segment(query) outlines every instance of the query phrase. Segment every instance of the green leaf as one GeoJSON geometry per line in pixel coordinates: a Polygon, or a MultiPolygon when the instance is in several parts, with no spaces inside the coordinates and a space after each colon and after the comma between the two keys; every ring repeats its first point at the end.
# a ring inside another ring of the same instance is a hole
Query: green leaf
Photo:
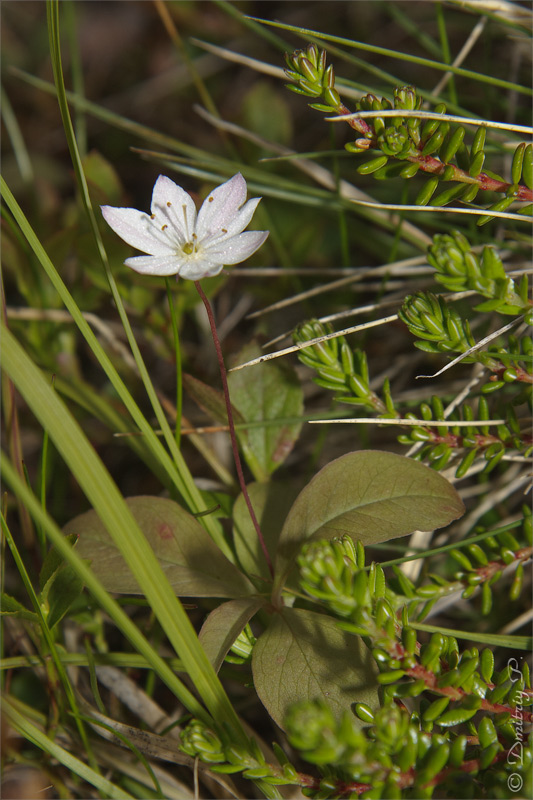
{"type": "Polygon", "coordinates": [[[387,164],[388,158],[385,154],[380,156],[372,159],[362,164],[357,167],[357,171],[361,174],[370,174],[378,170],[387,164]]]}
{"type": "Polygon", "coordinates": [[[522,169],[522,177],[524,182],[529,189],[533,189],[533,146],[530,144],[528,144],[525,149],[523,158],[522,169]]]}
{"type": "Polygon", "coordinates": [[[487,312],[497,310],[501,313],[513,314],[513,315],[521,313],[524,310],[519,306],[510,306],[504,302],[501,298],[496,298],[485,301],[474,306],[474,310],[483,312],[487,312]]]}
{"type": "MultiPolygon", "coordinates": [[[[513,202],[515,202],[515,197],[505,197],[490,206],[486,211],[506,211],[513,202]]],[[[476,224],[479,227],[484,225],[492,219],[494,218],[489,215],[480,216],[476,224]]]]}
{"type": "MultiPolygon", "coordinates": [[[[96,358],[104,370],[111,384],[124,404],[136,426],[143,432],[146,444],[167,474],[171,485],[175,486],[194,511],[204,511],[205,507],[199,491],[195,485],[181,453],[177,448],[171,431],[158,401],[154,406],[156,415],[163,431],[167,431],[166,440],[173,457],[171,457],[142,413],[108,357],[58,273],[1,175],[0,185],[3,198],[55,289],[69,311],[96,358]]],[[[222,550],[226,544],[221,529],[214,518],[206,516],[203,523],[214,540],[218,542],[222,550]]],[[[155,392],[146,373],[145,386],[149,395],[154,398],[155,392]]],[[[88,472],[77,456],[76,463],[82,471],[88,472]]],[[[146,370],[142,361],[138,359],[138,366],[142,373],[146,370]]],[[[129,325],[125,317],[124,322],[129,325]]]]}
{"type": "MultiPolygon", "coordinates": [[[[287,417],[297,417],[303,413],[303,393],[299,382],[293,369],[277,360],[230,373],[228,378],[231,400],[246,422],[270,420],[287,417]]],[[[301,429],[301,423],[288,423],[280,422],[279,426],[273,425],[261,426],[238,431],[238,435],[246,461],[257,480],[264,481],[283,463],[292,449],[301,429]]],[[[242,363],[261,355],[261,349],[257,343],[253,342],[242,349],[238,356],[238,363],[242,363]]]]}
{"type": "Polygon", "coordinates": [[[414,201],[416,205],[421,205],[423,206],[428,204],[436,190],[439,182],[438,176],[431,176],[422,187],[414,201]]]}
{"type": "MultiPolygon", "coordinates": [[[[183,385],[187,392],[200,408],[204,411],[214,420],[227,425],[228,423],[227,411],[223,392],[212,387],[206,384],[202,381],[187,373],[182,373],[182,379],[183,385]]],[[[232,410],[235,424],[239,424],[245,421],[242,416],[232,404],[232,410]]]]}
{"type": "Polygon", "coordinates": [[[82,161],[86,179],[88,184],[93,202],[100,203],[120,204],[122,200],[123,191],[121,183],[117,173],[113,165],[98,152],[93,150],[84,157],[82,161]]]}
{"type": "Polygon", "coordinates": [[[48,596],[49,610],[47,620],[50,629],[62,619],[79,596],[83,588],[83,582],[73,569],[68,565],[63,565],[55,574],[50,586],[48,596]]]}
{"type": "Polygon", "coordinates": [[[218,672],[230,647],[256,612],[264,605],[265,601],[261,598],[241,598],[223,603],[211,612],[204,623],[199,634],[199,640],[214,668],[218,672]]]}
{"type": "Polygon", "coordinates": [[[466,709],[461,707],[446,712],[437,720],[437,724],[442,727],[450,727],[462,724],[472,718],[477,713],[477,709],[466,709]]]}
{"type": "Polygon", "coordinates": [[[443,526],[462,515],[464,507],[459,495],[449,482],[432,469],[420,463],[402,456],[385,452],[362,450],[347,454],[335,460],[322,469],[301,492],[289,513],[280,536],[275,567],[276,576],[275,587],[280,590],[302,544],[313,539],[338,537],[347,534],[366,545],[385,541],[419,530],[432,530],[443,526]]]}
{"type": "MultiPolygon", "coordinates": [[[[247,486],[250,499],[260,525],[268,552],[273,557],[276,552],[280,533],[287,515],[298,493],[298,489],[292,484],[271,481],[267,483],[252,483],[247,486]]],[[[264,581],[271,582],[271,577],[253,524],[242,493],[236,500],[233,511],[234,528],[233,532],[235,549],[241,569],[253,580],[257,575],[261,580],[259,588],[264,589],[264,581]]]]}
{"type": "MultiPolygon", "coordinates": [[[[287,145],[291,143],[293,134],[292,117],[289,106],[284,97],[270,82],[257,80],[253,82],[250,89],[240,97],[241,116],[240,121],[247,130],[257,131],[264,139],[287,145]]],[[[256,158],[257,151],[256,146],[254,152],[256,158]]]]}
{"type": "Polygon", "coordinates": [[[452,159],[461,145],[466,131],[464,127],[458,127],[453,134],[448,134],[448,135],[442,148],[439,155],[442,162],[448,164],[452,159]]]}
{"type": "Polygon", "coordinates": [[[452,200],[460,196],[464,191],[464,184],[461,184],[450,187],[442,192],[432,199],[432,206],[442,206],[446,204],[452,200]]]}
{"type": "Polygon", "coordinates": [[[517,147],[513,156],[512,162],[511,173],[511,181],[513,184],[517,184],[521,181],[523,163],[524,157],[524,152],[526,147],[526,143],[522,141],[517,147]]]}
{"type": "MultiPolygon", "coordinates": [[[[251,586],[243,574],[225,558],[204,529],[191,515],[175,502],[165,498],[147,496],[131,497],[125,501],[139,527],[144,534],[177,596],[202,597],[232,597],[250,594],[251,586]]],[[[89,511],[70,521],[65,528],[66,532],[80,535],[76,550],[82,558],[90,559],[93,570],[107,590],[119,593],[141,594],[139,585],[95,511],[89,511]]]]}
{"type": "MultiPolygon", "coordinates": [[[[47,598],[49,589],[52,583],[52,579],[56,573],[62,566],[65,562],[56,548],[51,548],[47,554],[44,560],[39,574],[40,598],[42,600],[47,598]]],[[[70,544],[75,545],[76,541],[76,536],[69,536],[70,544]]]]}
{"type": "Polygon", "coordinates": [[[377,669],[375,662],[361,638],[340,630],[332,618],[307,610],[285,608],[274,616],[270,625],[255,644],[252,656],[252,665],[255,687],[262,702],[273,719],[281,728],[288,708],[292,703],[322,699],[338,718],[356,702],[362,702],[375,711],[379,706],[376,681],[377,669]]]}
{"type": "Polygon", "coordinates": [[[1,595],[0,610],[0,616],[10,616],[39,624],[39,618],[37,614],[31,611],[24,606],[17,600],[9,595],[2,593],[1,595]]]}
{"type": "Polygon", "coordinates": [[[450,697],[441,697],[430,704],[430,706],[423,712],[422,719],[425,721],[433,721],[437,719],[450,703],[450,697]]]}

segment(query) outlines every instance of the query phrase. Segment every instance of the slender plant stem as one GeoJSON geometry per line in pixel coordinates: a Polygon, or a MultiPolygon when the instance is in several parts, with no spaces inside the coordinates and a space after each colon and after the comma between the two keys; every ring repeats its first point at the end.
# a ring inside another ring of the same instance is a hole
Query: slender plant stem
{"type": "Polygon", "coordinates": [[[166,277],[165,281],[173,334],[176,363],[176,417],[175,438],[178,448],[180,447],[182,418],[182,377],[181,354],[178,325],[173,299],[170,280],[166,277]]]}
{"type": "Polygon", "coordinates": [[[271,559],[266,546],[263,535],[248,493],[245,482],[238,447],[227,380],[227,376],[221,346],[211,305],[203,290],[199,281],[195,281],[196,288],[207,312],[219,365],[227,413],[229,429],[234,459],[240,486],[253,524],[257,533],[258,539],[272,578],[274,573],[271,559]]]}

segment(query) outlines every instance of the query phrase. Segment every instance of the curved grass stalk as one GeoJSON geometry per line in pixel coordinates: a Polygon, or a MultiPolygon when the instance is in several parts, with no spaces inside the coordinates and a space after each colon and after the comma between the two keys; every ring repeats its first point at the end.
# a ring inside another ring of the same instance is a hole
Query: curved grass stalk
{"type": "Polygon", "coordinates": [[[286,355],[314,345],[327,340],[352,333],[364,330],[394,321],[399,317],[396,314],[391,316],[365,323],[342,330],[311,339],[307,341],[298,343],[273,353],[263,355],[243,364],[239,364],[228,371],[232,372],[286,355]]]}
{"type": "Polygon", "coordinates": [[[489,129],[509,131],[526,134],[524,135],[533,136],[533,128],[530,126],[512,124],[448,114],[441,114],[434,112],[419,110],[391,109],[385,109],[378,111],[364,110],[347,114],[324,117],[329,121],[346,121],[352,119],[381,117],[385,118],[390,117],[411,117],[421,119],[436,119],[442,121],[447,121],[487,128],[489,129]]]}
{"type": "MultiPolygon", "coordinates": [[[[196,513],[207,510],[205,505],[177,445],[143,360],[128,319],[115,281],[112,274],[93,210],[68,106],[63,76],[59,37],[59,15],[57,0],[48,0],[47,9],[51,55],[58,100],[66,136],[78,184],[85,209],[108,282],[142,380],[168,447],[176,466],[179,477],[176,487],[191,509],[196,513]]],[[[204,521],[207,530],[226,555],[228,550],[220,528],[212,518],[206,517],[204,521]]]]}
{"type": "Polygon", "coordinates": [[[0,524],[15,563],[38,620],[39,627],[48,653],[40,653],[39,662],[42,664],[44,658],[49,654],[75,720],[77,729],[89,761],[93,769],[98,772],[97,766],[82,718],[74,690],[62,660],[51,630],[45,617],[38,597],[33,587],[31,580],[3,514],[0,518],[0,524]]]}
{"type": "Polygon", "coordinates": [[[461,207],[409,205],[382,203],[371,203],[366,201],[354,200],[354,204],[383,209],[420,212],[438,212],[464,214],[476,216],[484,216],[501,218],[524,222],[532,219],[530,214],[527,215],[509,212],[492,210],[489,208],[475,208],[461,207]]]}
{"type": "MultiPolygon", "coordinates": [[[[220,724],[228,724],[238,739],[246,741],[237,716],[207,656],[181,603],[174,593],[158,561],[114,482],[78,424],[9,330],[3,328],[2,366],[43,427],[48,430],[51,439],[99,516],[135,577],[142,591],[213,718],[220,724]]],[[[100,603],[109,611],[126,636],[150,661],[160,676],[191,712],[212,724],[204,709],[150,646],[136,627],[104,590],[85,563],[80,559],[28,488],[17,475],[5,457],[2,462],[2,470],[8,483],[23,500],[32,515],[42,526],[58,551],[74,568],[100,603]]]]}
{"type": "MultiPolygon", "coordinates": [[[[154,456],[165,470],[170,482],[180,490],[186,491],[182,476],[151,426],[144,416],[84,317],[72,296],[65,285],[3,178],[0,175],[0,186],[5,203],[10,210],[21,231],[41,264],[96,358],[99,362],[121,400],[124,404],[136,426],[144,434],[147,444],[154,456]]],[[[214,540],[228,558],[233,559],[232,554],[215,520],[208,516],[200,518],[214,540]]],[[[197,488],[192,483],[191,490],[192,501],[196,500],[198,512],[207,509],[197,488]]],[[[173,442],[172,432],[169,436],[173,442]]],[[[181,455],[175,447],[180,459],[181,455]]]]}
{"type": "Polygon", "coordinates": [[[402,61],[406,61],[419,66],[443,72],[451,72],[455,75],[495,86],[529,96],[533,95],[533,90],[528,87],[481,73],[418,56],[410,55],[383,47],[368,44],[354,40],[288,24],[254,17],[249,18],[264,25],[296,33],[299,37],[308,41],[310,36],[322,41],[344,45],[351,48],[373,53],[402,61]]]}
{"type": "Polygon", "coordinates": [[[19,708],[17,704],[10,699],[4,698],[2,704],[4,714],[6,719],[19,734],[55,759],[72,773],[93,786],[105,796],[113,800],[132,800],[134,796],[125,791],[112,782],[101,775],[82,761],[74,756],[50,737],[36,725],[32,723],[24,712],[25,708],[19,708]]]}
{"type": "MultiPolygon", "coordinates": [[[[245,178],[250,189],[264,195],[311,207],[338,209],[342,205],[345,209],[350,207],[350,195],[344,196],[342,201],[336,196],[319,188],[304,186],[295,181],[276,175],[271,175],[257,168],[243,165],[229,159],[218,156],[214,157],[196,147],[180,142],[173,138],[102,107],[72,92],[66,91],[65,95],[69,103],[99,119],[130,134],[180,153],[187,158],[196,160],[198,164],[210,164],[215,171],[209,171],[187,166],[182,163],[174,163],[168,154],[144,151],[145,155],[149,155],[157,159],[160,165],[167,166],[200,179],[206,179],[218,183],[240,170],[245,178]]],[[[53,84],[31,75],[17,68],[13,68],[11,72],[36,88],[51,94],[58,94],[53,84]]],[[[405,237],[418,247],[424,250],[430,239],[415,228],[412,234],[405,237]]],[[[328,178],[328,187],[334,188],[334,181],[328,170],[324,170],[328,178]]],[[[383,225],[393,228],[394,222],[383,218],[383,225]]],[[[410,228],[406,223],[404,228],[409,235],[410,228]]],[[[342,181],[343,186],[350,187],[350,183],[342,181]]],[[[143,152],[138,148],[131,148],[139,152],[143,152]]]]}

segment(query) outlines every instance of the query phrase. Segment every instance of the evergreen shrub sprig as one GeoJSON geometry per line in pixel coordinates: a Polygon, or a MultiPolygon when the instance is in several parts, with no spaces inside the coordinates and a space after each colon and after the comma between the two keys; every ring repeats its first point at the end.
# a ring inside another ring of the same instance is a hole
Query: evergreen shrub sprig
{"type": "MultiPolygon", "coordinates": [[[[359,136],[344,146],[348,151],[356,154],[372,151],[379,153],[358,167],[360,174],[372,174],[379,179],[398,178],[411,179],[420,172],[430,176],[419,190],[415,200],[416,204],[442,206],[456,199],[471,205],[479,192],[489,191],[505,195],[491,204],[486,211],[505,211],[518,201],[532,202],[533,198],[533,144],[522,142],[518,144],[513,155],[510,181],[485,168],[486,154],[485,149],[486,127],[481,125],[475,132],[469,148],[465,142],[466,132],[465,126],[453,126],[446,120],[424,119],[402,116],[401,111],[416,111],[421,109],[423,99],[412,86],[395,87],[391,100],[368,93],[354,105],[357,112],[398,110],[398,116],[347,118],[347,123],[359,136]],[[442,189],[443,183],[452,183],[448,188],[442,189]]],[[[286,55],[286,75],[292,82],[287,86],[291,91],[314,99],[310,107],[329,114],[346,115],[353,113],[341,100],[335,85],[335,77],[332,65],[326,66],[326,52],[311,44],[306,48],[286,55]]],[[[433,111],[437,114],[445,114],[446,106],[440,102],[433,111]]],[[[532,214],[533,205],[518,208],[519,213],[532,214]]],[[[488,214],[480,217],[478,225],[487,223],[492,217],[488,214]]]]}
{"type": "Polygon", "coordinates": [[[450,551],[463,569],[452,582],[434,575],[431,582],[417,586],[396,569],[402,594],[395,593],[380,564],[365,565],[365,548],[348,537],[305,544],[298,558],[301,590],[352,635],[363,636],[379,668],[378,681],[383,689],[383,704],[375,713],[365,703],[355,703],[355,716],[346,710],[339,719],[324,700],[297,703],[289,709],[285,721],[289,742],[304,759],[319,769],[318,777],[297,770],[280,746],[274,746],[278,764],[268,763],[258,750],[253,758],[248,751],[231,745],[200,721],[193,719],[182,734],[182,748],[189,756],[198,757],[214,771],[241,774],[270,783],[299,785],[306,795],[315,798],[360,797],[364,798],[415,797],[430,798],[442,783],[457,797],[473,797],[470,783],[464,783],[467,776],[494,797],[505,797],[512,775],[527,783],[533,756],[532,741],[523,742],[523,729],[533,721],[533,694],[527,662],[519,671],[513,658],[504,669],[496,670],[494,656],[490,648],[461,650],[457,638],[434,632],[426,643],[421,645],[411,619],[420,620],[435,601],[462,586],[465,599],[481,586],[492,586],[506,565],[514,562],[518,572],[523,561],[531,557],[533,540],[530,509],[524,509],[522,536],[524,548],[506,531],[482,543],[468,545],[468,556],[460,549],[450,551]],[[489,562],[485,551],[499,548],[501,563],[489,562]],[[519,768],[513,756],[517,741],[521,744],[519,768]],[[479,562],[474,568],[470,559],[479,562]]]}
{"type": "MultiPolygon", "coordinates": [[[[448,301],[443,295],[425,291],[406,296],[398,315],[416,339],[413,345],[424,352],[435,354],[465,354],[462,363],[479,363],[491,374],[482,385],[475,406],[465,401],[447,417],[441,399],[435,395],[428,401],[421,403],[417,414],[402,409],[393,401],[389,379],[384,379],[381,395],[371,389],[367,355],[358,348],[351,349],[343,335],[298,351],[299,360],[316,372],[315,383],[334,392],[337,401],[365,407],[379,419],[422,420],[419,425],[406,427],[397,440],[405,446],[423,442],[415,457],[429,462],[435,469],[441,469],[452,459],[457,460],[456,477],[463,477],[479,454],[487,461],[485,472],[492,470],[509,451],[528,457],[533,446],[530,428],[520,423],[515,409],[523,403],[531,404],[533,381],[531,363],[533,344],[530,335],[515,336],[511,334],[485,349],[477,348],[469,319],[452,306],[453,294],[448,301]],[[502,418],[506,420],[496,426],[484,425],[478,421],[502,418]],[[507,393],[490,401],[488,396],[506,388],[507,393]],[[474,422],[467,427],[454,425],[454,421],[474,422]]],[[[475,253],[464,235],[457,231],[450,234],[437,234],[428,250],[428,261],[435,269],[435,280],[454,293],[467,291],[479,294],[488,299],[472,308],[477,316],[494,312],[505,315],[523,315],[525,321],[531,321],[532,309],[527,275],[522,276],[518,288],[506,273],[498,253],[493,247],[485,246],[480,257],[475,253]]],[[[293,335],[294,342],[300,343],[331,333],[332,327],[314,320],[300,326],[293,335]]]]}

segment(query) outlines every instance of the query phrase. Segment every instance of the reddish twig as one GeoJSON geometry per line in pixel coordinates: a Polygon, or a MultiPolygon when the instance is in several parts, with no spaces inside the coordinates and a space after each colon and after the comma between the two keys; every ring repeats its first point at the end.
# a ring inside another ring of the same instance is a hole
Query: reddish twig
{"type": "Polygon", "coordinates": [[[229,392],[226,370],[219,338],[217,333],[215,320],[210,303],[203,290],[199,281],[195,281],[196,288],[207,312],[219,365],[228,419],[228,423],[235,465],[240,487],[244,498],[262,550],[272,578],[274,574],[272,562],[258,521],[249,496],[244,478],[237,441],[229,392]]]}
{"type": "MultiPolygon", "coordinates": [[[[523,184],[514,185],[508,182],[498,180],[481,171],[477,176],[472,176],[466,171],[453,164],[447,164],[432,155],[424,155],[420,153],[406,156],[403,160],[418,164],[421,171],[438,176],[443,174],[446,169],[452,168],[449,180],[478,186],[480,190],[507,193],[510,189],[514,189],[515,195],[515,200],[532,202],[533,198],[533,191],[523,184]]],[[[369,135],[374,132],[370,124],[361,118],[346,119],[349,126],[364,137],[354,143],[367,150],[380,149],[377,135],[369,135]]],[[[340,115],[347,115],[353,113],[342,103],[334,110],[340,115]]],[[[417,149],[422,150],[425,142],[420,142],[417,149]]],[[[398,109],[398,116],[401,117],[401,109],[398,109]]]]}

